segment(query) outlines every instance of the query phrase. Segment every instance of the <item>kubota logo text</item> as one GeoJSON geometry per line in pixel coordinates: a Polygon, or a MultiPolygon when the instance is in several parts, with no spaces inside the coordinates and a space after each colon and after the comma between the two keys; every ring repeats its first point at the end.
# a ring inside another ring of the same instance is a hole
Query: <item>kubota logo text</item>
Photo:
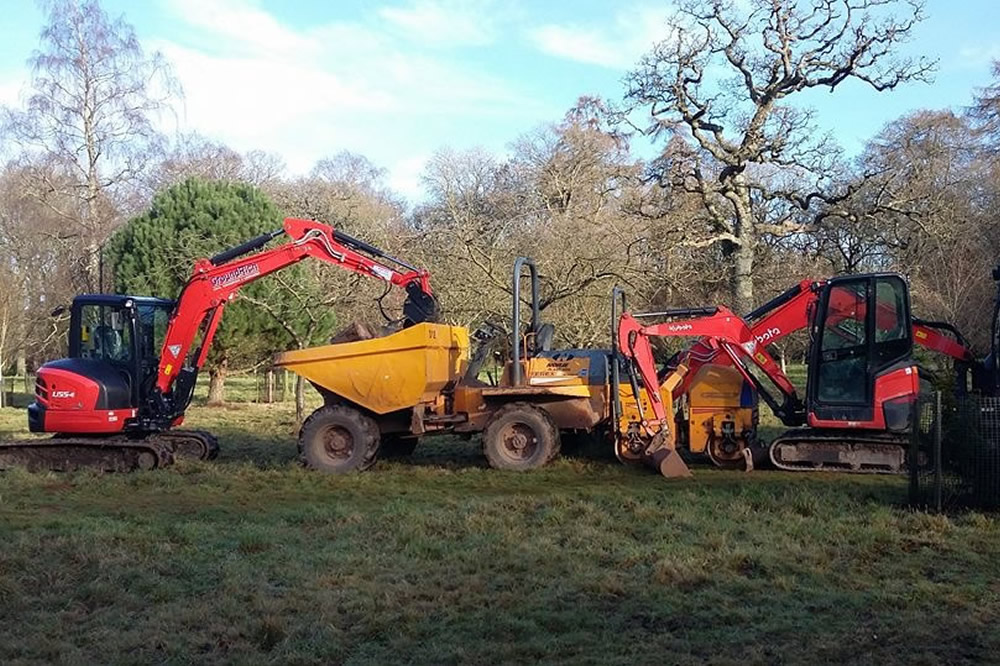
{"type": "Polygon", "coordinates": [[[211,283],[214,290],[217,290],[233,284],[255,275],[259,274],[260,270],[258,264],[249,264],[237,268],[227,273],[211,278],[211,283]]]}
{"type": "Polygon", "coordinates": [[[677,324],[675,325],[670,325],[667,327],[669,331],[676,332],[680,331],[689,330],[694,327],[690,324],[677,324]]]}
{"type": "Polygon", "coordinates": [[[773,327],[763,333],[755,336],[758,343],[762,344],[766,344],[777,337],[781,334],[781,329],[773,327]]]}

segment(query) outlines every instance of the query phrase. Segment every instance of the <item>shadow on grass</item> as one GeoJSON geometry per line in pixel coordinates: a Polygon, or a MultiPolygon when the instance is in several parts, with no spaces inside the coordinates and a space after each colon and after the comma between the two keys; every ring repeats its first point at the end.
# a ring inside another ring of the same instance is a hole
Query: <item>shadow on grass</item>
{"type": "MultiPolygon", "coordinates": [[[[393,459],[418,466],[436,466],[454,469],[463,468],[485,469],[489,467],[482,449],[480,436],[440,435],[424,438],[411,456],[393,459]]],[[[561,437],[560,457],[573,461],[604,463],[617,463],[612,447],[598,437],[590,435],[565,435],[561,437]]]]}
{"type": "Polygon", "coordinates": [[[483,454],[479,437],[462,437],[454,435],[438,435],[422,439],[412,455],[391,459],[402,464],[420,467],[440,467],[450,469],[485,469],[489,467],[483,454]]]}

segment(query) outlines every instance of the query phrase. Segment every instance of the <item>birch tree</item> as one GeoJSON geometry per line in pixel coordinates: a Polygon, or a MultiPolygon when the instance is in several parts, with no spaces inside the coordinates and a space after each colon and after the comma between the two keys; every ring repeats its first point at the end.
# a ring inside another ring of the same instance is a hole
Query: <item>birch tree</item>
{"type": "Polygon", "coordinates": [[[75,261],[79,289],[97,290],[101,246],[123,217],[134,211],[127,210],[141,175],[161,152],[164,140],[155,123],[180,91],[163,56],[143,51],[132,27],[121,18],[111,19],[96,0],[53,0],[47,3],[48,21],[41,33],[40,47],[28,58],[31,74],[23,108],[5,110],[2,129],[21,150],[20,162],[27,168],[42,162],[52,168],[36,169],[31,173],[44,204],[65,223],[61,240],[75,261]]]}

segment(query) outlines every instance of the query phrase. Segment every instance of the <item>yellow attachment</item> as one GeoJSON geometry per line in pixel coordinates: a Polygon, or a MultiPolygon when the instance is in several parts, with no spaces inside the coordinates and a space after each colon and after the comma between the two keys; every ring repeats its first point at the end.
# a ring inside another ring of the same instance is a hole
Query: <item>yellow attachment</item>
{"type": "Polygon", "coordinates": [[[746,380],[735,367],[708,364],[700,369],[691,384],[688,394],[689,439],[688,446],[692,452],[700,453],[705,452],[712,438],[721,436],[722,421],[733,421],[736,434],[754,429],[754,415],[757,405],[756,392],[750,392],[751,397],[747,405],[740,404],[746,380]]]}
{"type": "Polygon", "coordinates": [[[275,365],[293,371],[316,385],[378,414],[383,414],[435,401],[444,387],[464,373],[468,360],[468,330],[462,327],[425,323],[421,323],[384,337],[284,352],[276,356],[275,365]]]}
{"type": "Polygon", "coordinates": [[[660,424],[656,419],[649,399],[649,395],[645,388],[640,387],[639,395],[640,401],[637,403],[630,383],[623,383],[618,386],[618,390],[621,412],[618,427],[618,444],[620,457],[635,460],[644,460],[645,454],[628,448],[627,442],[637,435],[646,442],[663,432],[658,445],[672,450],[675,446],[675,435],[672,422],[673,408],[671,392],[668,386],[670,382],[665,382],[660,388],[660,395],[668,420],[667,424],[660,424]]]}

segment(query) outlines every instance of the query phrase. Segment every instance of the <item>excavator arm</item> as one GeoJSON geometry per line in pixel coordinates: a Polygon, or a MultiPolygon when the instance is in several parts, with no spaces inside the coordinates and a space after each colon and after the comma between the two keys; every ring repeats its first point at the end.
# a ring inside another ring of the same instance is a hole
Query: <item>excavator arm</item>
{"type": "Polygon", "coordinates": [[[617,335],[619,349],[629,364],[636,390],[640,382],[647,393],[653,416],[661,427],[670,421],[660,394],[660,384],[651,343],[652,337],[700,337],[699,345],[714,356],[723,352],[748,381],[759,387],[759,382],[749,371],[743,359],[748,359],[760,368],[778,387],[785,396],[795,397],[795,387],[787,378],[744,320],[727,308],[721,306],[714,308],[684,309],[638,315],[665,318],[669,321],[646,326],[642,325],[633,314],[623,313],[619,319],[617,335]]]}
{"type": "Polygon", "coordinates": [[[386,254],[377,248],[347,235],[324,223],[304,219],[286,218],[282,228],[262,235],[211,258],[198,260],[191,276],[182,291],[168,325],[160,356],[155,388],[152,397],[156,412],[174,418],[181,415],[189,402],[198,370],[203,366],[226,305],[233,300],[242,287],[265,276],[308,258],[316,259],[362,275],[373,277],[405,290],[408,295],[404,307],[404,325],[436,320],[437,306],[430,288],[428,273],[386,254]],[[258,252],[265,245],[283,234],[291,239],[284,244],[258,252]],[[200,345],[193,347],[200,334],[200,345]]]}
{"type": "MultiPolygon", "coordinates": [[[[828,280],[804,280],[758,308],[744,317],[753,339],[761,350],[780,341],[790,334],[809,327],[820,293],[828,280]]],[[[977,360],[962,335],[954,326],[941,322],[933,322],[914,318],[912,322],[913,342],[927,349],[950,357],[957,363],[959,368],[972,366],[977,360]]],[[[688,392],[691,382],[702,365],[719,361],[720,345],[707,338],[695,342],[687,351],[686,357],[689,370],[673,388],[672,395],[675,400],[688,392]]],[[[768,376],[784,393],[791,383],[777,364],[763,368],[768,376]]],[[[849,315],[854,302],[847,302],[848,294],[841,294],[841,300],[836,293],[831,296],[831,302],[848,316],[863,317],[863,311],[849,315]]],[[[886,311],[878,316],[895,316],[893,312],[886,311]]]]}

